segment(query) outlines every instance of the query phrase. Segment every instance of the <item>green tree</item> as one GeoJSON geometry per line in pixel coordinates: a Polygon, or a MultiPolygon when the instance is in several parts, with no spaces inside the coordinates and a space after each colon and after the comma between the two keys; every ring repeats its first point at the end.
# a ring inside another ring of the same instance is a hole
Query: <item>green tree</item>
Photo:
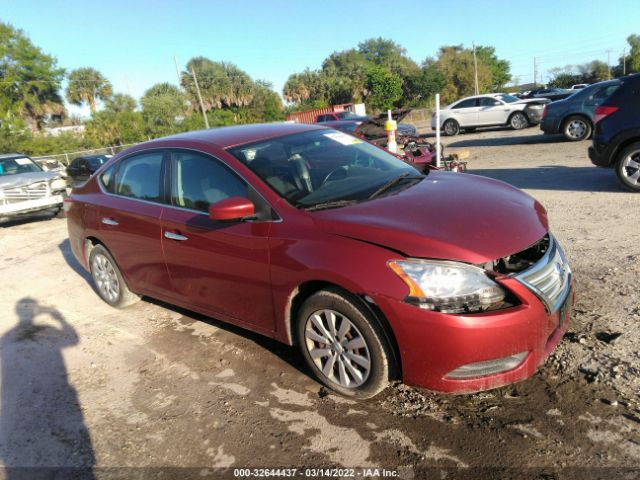
{"type": "Polygon", "coordinates": [[[476,54],[477,62],[487,67],[491,75],[491,90],[496,91],[502,90],[507,83],[511,81],[510,66],[510,62],[500,59],[496,56],[494,47],[484,46],[478,46],[476,49],[476,54]]]}
{"type": "Polygon", "coordinates": [[[96,104],[98,100],[107,101],[112,94],[112,85],[100,72],[93,68],[89,67],[75,69],[68,76],[68,83],[66,91],[66,98],[72,104],[80,106],[85,105],[89,106],[93,115],[97,112],[96,104]]]}
{"type": "Polygon", "coordinates": [[[129,95],[117,93],[111,97],[106,100],[105,105],[105,110],[117,113],[122,112],[134,111],[137,106],[136,100],[129,95]]]}
{"type": "Polygon", "coordinates": [[[367,72],[366,81],[365,86],[369,92],[366,98],[367,103],[375,110],[384,110],[392,108],[397,101],[402,97],[402,80],[400,76],[381,66],[371,66],[367,72]]]}
{"type": "MultiPolygon", "coordinates": [[[[472,51],[463,48],[461,44],[457,46],[447,46],[441,47],[438,54],[438,58],[434,63],[435,68],[444,76],[446,83],[441,93],[443,102],[448,103],[452,102],[462,97],[473,95],[475,91],[475,75],[473,54],[472,51]]],[[[478,83],[480,93],[490,91],[492,82],[491,73],[488,67],[482,63],[478,63],[478,83]]]]}
{"type": "Polygon", "coordinates": [[[168,83],[161,83],[153,86],[145,92],[141,99],[142,113],[148,135],[154,137],[170,134],[180,131],[180,122],[184,117],[186,108],[187,100],[183,92],[175,86],[168,83]]]}
{"type": "Polygon", "coordinates": [[[33,132],[41,128],[46,119],[52,115],[64,115],[64,106],[59,92],[64,74],[64,69],[58,67],[56,59],[44,53],[40,48],[35,46],[23,32],[6,23],[0,23],[0,122],[8,128],[12,126],[13,131],[20,129],[22,120],[28,123],[33,132]]]}
{"type": "Polygon", "coordinates": [[[405,99],[408,106],[417,107],[431,106],[434,100],[435,94],[441,91],[446,86],[446,78],[435,66],[433,60],[428,59],[420,70],[416,74],[409,77],[405,80],[411,85],[406,89],[410,95],[405,99]]]}
{"type": "Polygon", "coordinates": [[[181,83],[194,109],[199,109],[199,102],[192,70],[195,72],[206,111],[216,108],[235,107],[244,107],[250,104],[255,92],[255,84],[249,75],[232,63],[215,62],[205,57],[195,57],[190,59],[181,75],[181,83]]]}

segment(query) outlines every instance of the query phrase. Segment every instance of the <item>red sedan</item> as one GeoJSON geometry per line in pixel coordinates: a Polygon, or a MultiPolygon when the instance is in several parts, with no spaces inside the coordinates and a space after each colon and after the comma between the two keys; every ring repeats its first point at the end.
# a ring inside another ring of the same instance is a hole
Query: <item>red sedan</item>
{"type": "Polygon", "coordinates": [[[425,388],[449,392],[472,392],[529,378],[563,336],[568,324],[573,297],[571,272],[561,248],[549,231],[545,209],[529,195],[504,183],[477,176],[434,171],[424,174],[364,140],[318,125],[270,124],[231,127],[182,134],[138,145],[112,158],[84,185],[74,190],[67,202],[68,229],[73,253],[91,273],[99,296],[113,307],[124,307],[144,295],[212,316],[299,347],[308,365],[323,384],[345,395],[367,398],[379,393],[394,379],[425,388]]]}

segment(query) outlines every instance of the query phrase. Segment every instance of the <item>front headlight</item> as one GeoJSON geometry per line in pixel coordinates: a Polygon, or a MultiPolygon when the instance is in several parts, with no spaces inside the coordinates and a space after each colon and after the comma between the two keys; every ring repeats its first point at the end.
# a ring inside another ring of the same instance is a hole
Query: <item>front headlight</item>
{"type": "Polygon", "coordinates": [[[66,188],[66,182],[64,179],[60,178],[56,178],[56,179],[51,180],[50,187],[52,191],[57,191],[62,190],[66,188]]]}
{"type": "Polygon", "coordinates": [[[482,311],[502,302],[505,298],[505,292],[503,288],[487,276],[484,270],[478,267],[457,262],[410,259],[406,260],[389,261],[388,266],[409,286],[409,295],[406,300],[423,308],[448,313],[458,313],[482,311]]]}

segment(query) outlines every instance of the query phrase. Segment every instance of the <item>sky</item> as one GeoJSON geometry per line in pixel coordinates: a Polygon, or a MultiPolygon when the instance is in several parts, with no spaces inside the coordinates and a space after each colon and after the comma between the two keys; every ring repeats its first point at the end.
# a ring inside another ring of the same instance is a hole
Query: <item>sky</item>
{"type": "Polygon", "coordinates": [[[533,61],[535,56],[544,81],[548,80],[547,69],[597,59],[607,61],[607,49],[614,65],[627,45],[625,38],[632,33],[640,33],[640,2],[636,0],[583,1],[539,0],[532,2],[497,0],[398,1],[330,0],[237,0],[233,1],[203,0],[172,1],[168,0],[0,0],[0,20],[23,30],[37,46],[58,59],[58,65],[68,70],[88,66],[98,69],[111,81],[116,92],[129,93],[138,99],[153,84],[166,81],[177,83],[174,55],[181,69],[192,56],[206,56],[213,60],[233,62],[253,78],[271,81],[279,93],[290,74],[307,68],[316,69],[330,53],[355,47],[366,38],[381,37],[391,39],[406,48],[408,55],[418,63],[436,54],[440,46],[454,44],[495,46],[498,57],[511,61],[511,72],[522,83],[533,82],[533,61]]]}

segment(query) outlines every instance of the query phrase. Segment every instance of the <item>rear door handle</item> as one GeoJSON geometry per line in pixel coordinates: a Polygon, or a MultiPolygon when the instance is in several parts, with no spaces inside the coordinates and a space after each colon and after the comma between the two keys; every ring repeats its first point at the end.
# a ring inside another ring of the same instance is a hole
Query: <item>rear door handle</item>
{"type": "Polygon", "coordinates": [[[110,218],[102,218],[101,223],[107,225],[112,226],[116,226],[120,223],[115,220],[110,218]]]}
{"type": "Polygon", "coordinates": [[[164,237],[168,239],[180,241],[183,241],[188,240],[188,237],[184,236],[180,234],[168,231],[164,231],[164,237]]]}

